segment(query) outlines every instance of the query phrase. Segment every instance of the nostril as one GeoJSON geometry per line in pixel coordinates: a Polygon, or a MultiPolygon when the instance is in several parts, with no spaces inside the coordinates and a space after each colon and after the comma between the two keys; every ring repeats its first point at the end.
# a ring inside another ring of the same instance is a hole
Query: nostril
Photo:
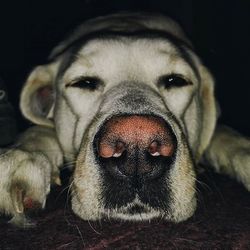
{"type": "Polygon", "coordinates": [[[149,146],[148,150],[151,155],[154,156],[158,156],[160,155],[159,148],[159,143],[157,141],[153,141],[149,146]]]}
{"type": "Polygon", "coordinates": [[[120,157],[125,150],[125,144],[122,142],[118,141],[115,146],[115,154],[114,152],[113,157],[117,157],[116,158],[120,157]]]}
{"type": "Polygon", "coordinates": [[[121,156],[122,154],[120,151],[119,153],[115,153],[114,152],[113,157],[117,158],[121,156]]]}
{"type": "Polygon", "coordinates": [[[111,144],[109,143],[101,142],[99,145],[99,156],[103,157],[104,158],[108,158],[113,157],[117,158],[120,157],[125,150],[125,144],[123,142],[119,141],[116,142],[111,144]]]}
{"type": "Polygon", "coordinates": [[[174,147],[173,143],[168,143],[170,144],[165,143],[163,144],[157,141],[153,141],[150,145],[149,144],[148,151],[151,155],[156,157],[161,155],[162,156],[169,157],[167,156],[172,156],[174,152],[174,147]]]}

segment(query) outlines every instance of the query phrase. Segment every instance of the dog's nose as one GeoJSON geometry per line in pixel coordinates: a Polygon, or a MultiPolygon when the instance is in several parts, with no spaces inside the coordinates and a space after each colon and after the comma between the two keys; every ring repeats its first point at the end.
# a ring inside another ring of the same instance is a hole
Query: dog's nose
{"type": "Polygon", "coordinates": [[[131,177],[140,176],[154,178],[162,174],[169,168],[170,160],[175,153],[176,145],[176,140],[174,135],[167,123],[161,118],[153,116],[139,115],[127,115],[114,117],[107,121],[102,128],[98,136],[97,143],[97,154],[102,166],[115,177],[131,177]]]}

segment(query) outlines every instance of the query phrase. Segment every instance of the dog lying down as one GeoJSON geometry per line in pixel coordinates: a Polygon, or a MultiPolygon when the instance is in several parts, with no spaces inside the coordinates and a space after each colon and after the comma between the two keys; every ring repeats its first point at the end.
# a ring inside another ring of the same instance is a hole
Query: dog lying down
{"type": "Polygon", "coordinates": [[[209,163],[217,171],[234,177],[250,191],[250,141],[227,127],[216,125],[218,111],[214,93],[214,79],[195,53],[191,44],[179,26],[173,20],[159,15],[143,13],[120,13],[87,21],[80,26],[64,41],[51,52],[48,64],[36,67],[29,76],[22,91],[20,104],[23,115],[36,125],[21,135],[14,147],[5,150],[0,159],[0,209],[2,213],[12,216],[11,222],[18,226],[25,227],[34,225],[25,216],[26,211],[38,204],[43,209],[52,184],[60,184],[59,171],[64,162],[74,168],[71,187],[72,209],[83,220],[98,220],[106,217],[127,220],[149,220],[159,217],[175,222],[183,221],[193,215],[196,207],[196,167],[201,162],[209,163]]]}

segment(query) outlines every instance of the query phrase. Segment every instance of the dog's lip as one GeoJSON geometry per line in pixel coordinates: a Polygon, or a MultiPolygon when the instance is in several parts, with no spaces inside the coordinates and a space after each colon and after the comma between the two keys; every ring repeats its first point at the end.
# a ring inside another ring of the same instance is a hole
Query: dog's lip
{"type": "Polygon", "coordinates": [[[148,204],[142,201],[137,194],[136,194],[133,200],[119,207],[116,207],[115,209],[117,213],[127,215],[131,215],[146,214],[151,212],[152,207],[148,204]]]}

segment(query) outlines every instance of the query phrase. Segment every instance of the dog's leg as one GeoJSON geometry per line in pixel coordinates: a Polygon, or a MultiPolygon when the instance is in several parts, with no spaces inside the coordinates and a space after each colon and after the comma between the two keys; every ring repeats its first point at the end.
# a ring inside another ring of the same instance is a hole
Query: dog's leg
{"type": "Polygon", "coordinates": [[[244,184],[244,185],[250,192],[250,139],[244,137],[232,129],[225,126],[218,126],[214,134],[211,142],[208,148],[205,153],[204,158],[209,164],[215,168],[217,172],[228,174],[244,184]]]}
{"type": "Polygon", "coordinates": [[[63,162],[63,155],[55,134],[54,129],[40,126],[36,126],[29,129],[23,134],[12,148],[4,150],[0,156],[0,212],[13,216],[11,223],[21,227],[28,227],[34,225],[26,219],[25,213],[27,209],[38,207],[37,206],[44,208],[47,194],[49,193],[51,184],[55,183],[60,184],[59,173],[59,167],[63,162]]]}

